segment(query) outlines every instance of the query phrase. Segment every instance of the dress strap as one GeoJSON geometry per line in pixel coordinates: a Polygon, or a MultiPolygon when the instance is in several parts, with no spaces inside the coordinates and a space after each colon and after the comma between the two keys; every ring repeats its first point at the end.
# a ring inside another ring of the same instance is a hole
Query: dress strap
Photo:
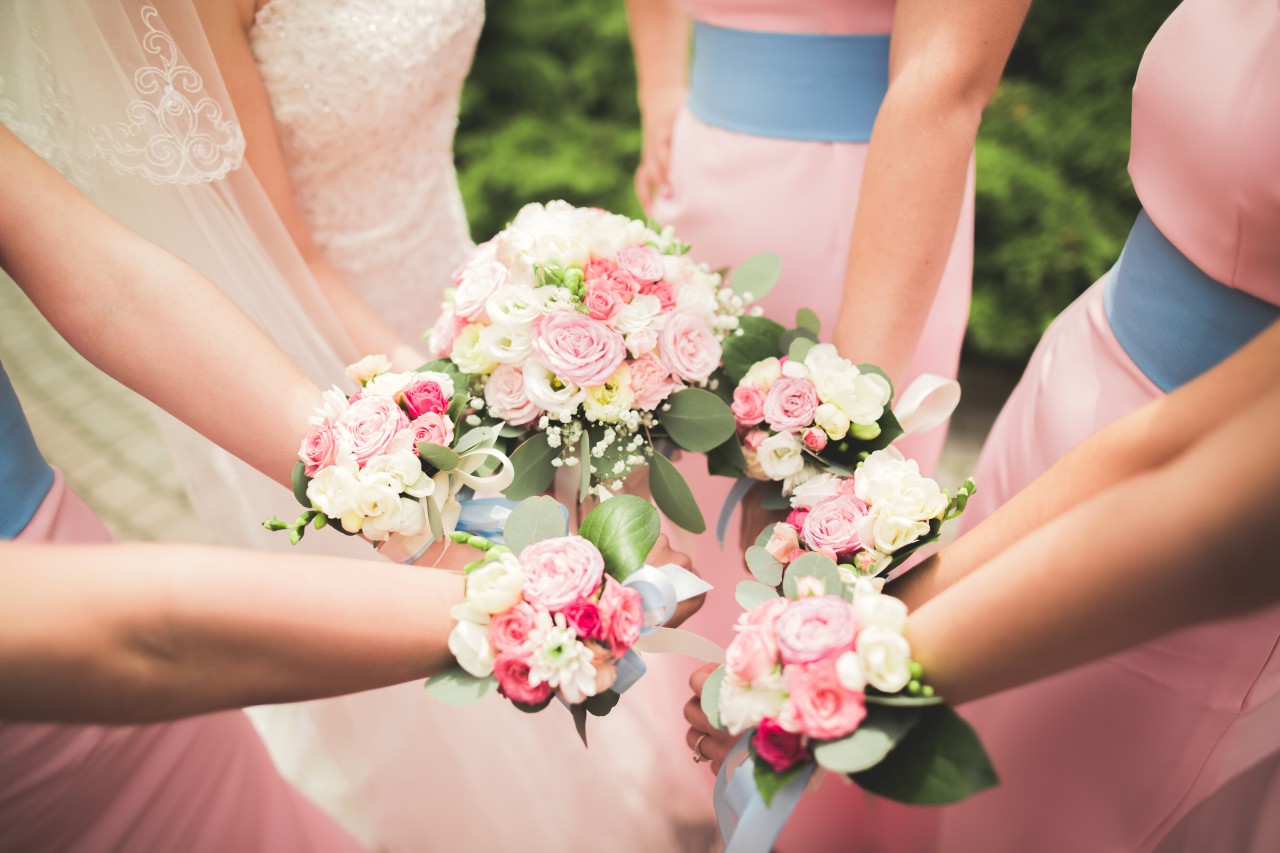
{"type": "Polygon", "coordinates": [[[53,485],[54,473],[39,451],[9,379],[0,364],[0,539],[13,539],[26,527],[53,485]]]}

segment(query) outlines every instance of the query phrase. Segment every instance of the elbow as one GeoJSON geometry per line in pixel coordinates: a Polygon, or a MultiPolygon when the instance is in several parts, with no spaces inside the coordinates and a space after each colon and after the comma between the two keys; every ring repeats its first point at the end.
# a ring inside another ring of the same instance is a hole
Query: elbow
{"type": "Polygon", "coordinates": [[[976,138],[983,114],[993,95],[1000,76],[944,61],[928,64],[916,63],[893,74],[885,99],[886,111],[900,115],[915,124],[920,132],[944,134],[954,139],[966,141],[970,147],[976,138]]]}

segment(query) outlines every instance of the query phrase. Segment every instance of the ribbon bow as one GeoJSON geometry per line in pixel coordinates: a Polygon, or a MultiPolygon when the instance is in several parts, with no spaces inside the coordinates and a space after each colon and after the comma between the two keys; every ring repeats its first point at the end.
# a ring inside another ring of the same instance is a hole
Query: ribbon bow
{"type": "Polygon", "coordinates": [[[690,632],[663,627],[675,614],[678,603],[711,590],[712,586],[687,570],[673,564],[654,567],[646,564],[630,574],[621,584],[640,593],[645,620],[640,638],[617,663],[617,678],[611,690],[620,694],[634,685],[648,669],[638,652],[683,654],[703,661],[722,662],[723,650],[713,642],[690,632]]]}
{"type": "Polygon", "coordinates": [[[810,762],[775,793],[770,804],[766,805],[754,783],[753,760],[746,755],[749,741],[754,729],[750,729],[732,748],[722,764],[715,781],[713,800],[725,853],[769,853],[815,772],[816,765],[810,762]]]}

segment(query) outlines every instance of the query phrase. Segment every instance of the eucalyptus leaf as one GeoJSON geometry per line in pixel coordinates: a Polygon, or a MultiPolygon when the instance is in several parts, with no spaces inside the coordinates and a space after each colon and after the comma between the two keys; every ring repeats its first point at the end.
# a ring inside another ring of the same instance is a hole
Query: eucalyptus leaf
{"type": "Polygon", "coordinates": [[[761,504],[762,508],[770,510],[787,510],[791,509],[789,498],[782,494],[782,483],[772,482],[769,484],[772,488],[765,491],[761,499],[761,504]]]}
{"type": "Polygon", "coordinates": [[[538,432],[517,447],[510,457],[515,473],[512,484],[503,491],[504,496],[512,500],[519,500],[541,494],[548,488],[554,478],[555,468],[551,463],[559,454],[559,450],[550,446],[546,433],[538,432]]]}
{"type": "Polygon", "coordinates": [[[460,456],[478,448],[485,447],[492,447],[498,437],[499,429],[494,426],[475,427],[459,437],[453,448],[460,456]]]}
{"type": "Polygon", "coordinates": [[[798,764],[781,773],[776,772],[769,764],[756,756],[753,761],[753,778],[760,795],[766,806],[771,805],[774,797],[794,777],[804,770],[804,763],[798,764]]]}
{"type": "Polygon", "coordinates": [[[517,438],[521,437],[527,432],[527,428],[510,425],[505,423],[501,427],[499,433],[500,437],[506,439],[517,438]]]}
{"type": "Polygon", "coordinates": [[[611,690],[605,690],[585,700],[583,704],[592,716],[602,717],[607,715],[618,703],[621,695],[611,690]]]}
{"type": "Polygon", "coordinates": [[[953,803],[998,783],[998,778],[980,742],[970,726],[949,707],[941,705],[920,710],[920,720],[910,732],[879,765],[850,777],[869,792],[905,803],[921,805],[937,805],[953,803]]]}
{"type": "Polygon", "coordinates": [[[757,303],[771,292],[781,274],[781,260],[778,255],[771,253],[760,253],[749,258],[734,269],[730,277],[730,283],[735,293],[757,303]]]}
{"type": "Polygon", "coordinates": [[[809,338],[796,338],[791,344],[787,351],[787,355],[793,361],[803,362],[805,356],[809,354],[809,351],[818,345],[817,341],[810,340],[809,338]]]}
{"type": "Polygon", "coordinates": [[[623,494],[608,498],[592,509],[580,526],[578,534],[595,544],[604,557],[606,572],[621,582],[643,565],[662,531],[658,513],[649,502],[636,496],[623,494]]]}
{"type": "Polygon", "coordinates": [[[771,587],[775,587],[782,582],[784,565],[762,546],[754,545],[747,549],[745,556],[746,562],[748,567],[757,580],[771,587]]]}
{"type": "Polygon", "coordinates": [[[857,773],[868,769],[880,763],[907,734],[918,721],[920,712],[908,709],[893,709],[881,706],[868,708],[867,715],[852,734],[840,740],[822,743],[815,747],[814,756],[818,763],[829,770],[844,773],[857,773]]]}
{"type": "Polygon", "coordinates": [[[888,707],[907,708],[917,708],[944,704],[944,699],[937,695],[928,697],[901,694],[887,695],[869,691],[864,695],[865,704],[870,705],[879,705],[888,707]]]}
{"type": "Polygon", "coordinates": [[[526,499],[516,506],[506,521],[503,530],[504,543],[517,555],[528,545],[547,539],[565,536],[567,532],[567,522],[564,507],[553,498],[545,495],[526,499]]]}
{"type": "Polygon", "coordinates": [[[771,538],[777,523],[766,525],[757,537],[754,544],[760,547],[765,547],[771,538]]]}
{"type": "Polygon", "coordinates": [[[735,590],[735,598],[738,604],[746,610],[751,610],[760,605],[779,597],[775,588],[755,581],[743,580],[738,583],[735,590]]]}
{"type": "Polygon", "coordinates": [[[425,684],[426,692],[435,699],[445,704],[457,706],[465,706],[477,703],[496,690],[497,682],[494,677],[478,678],[468,673],[460,667],[455,666],[433,676],[425,684]]]}
{"type": "Polygon", "coordinates": [[[460,459],[459,454],[451,448],[428,442],[419,442],[416,447],[417,453],[421,459],[442,472],[449,472],[457,469],[460,459]]]}
{"type": "Polygon", "coordinates": [[[797,311],[796,318],[796,326],[807,330],[816,336],[820,334],[821,326],[821,322],[819,316],[812,309],[806,308],[801,308],[797,311]]]}
{"type": "Polygon", "coordinates": [[[648,481],[651,493],[660,510],[675,524],[695,534],[703,533],[706,528],[705,521],[689,486],[674,464],[660,454],[655,454],[650,458],[648,481]]]}
{"type": "Polygon", "coordinates": [[[793,599],[797,597],[797,579],[801,577],[815,577],[823,582],[825,594],[839,595],[843,587],[836,564],[829,558],[821,554],[811,552],[803,555],[790,563],[786,568],[783,580],[783,589],[786,596],[793,599]]]}
{"type": "Polygon", "coordinates": [[[745,476],[746,461],[740,443],[737,438],[733,436],[706,453],[708,473],[713,476],[725,476],[737,479],[745,476]]]}
{"type": "Polygon", "coordinates": [[[463,414],[469,406],[470,396],[465,391],[464,385],[464,393],[455,394],[451,399],[446,414],[449,420],[455,424],[460,422],[463,414]]]}
{"type": "Polygon", "coordinates": [[[731,439],[735,434],[736,422],[730,407],[714,393],[699,388],[686,388],[673,393],[659,413],[660,422],[671,439],[683,449],[698,453],[704,453],[731,439]]]}
{"type": "Polygon", "coordinates": [[[701,707],[711,725],[717,729],[722,728],[719,709],[721,689],[726,673],[726,668],[722,665],[716,668],[707,678],[704,684],[701,697],[701,707]]]}
{"type": "Polygon", "coordinates": [[[816,335],[808,330],[803,328],[794,328],[783,333],[779,340],[778,347],[779,353],[783,355],[789,355],[793,346],[798,341],[807,341],[812,345],[816,345],[817,341],[816,335]]]}
{"type": "Polygon", "coordinates": [[[311,479],[305,475],[305,464],[300,460],[296,462],[292,472],[291,483],[292,481],[292,490],[296,500],[303,506],[309,508],[311,507],[311,502],[307,495],[307,487],[311,479]]]}
{"type": "Polygon", "coordinates": [[[425,505],[427,518],[430,530],[434,539],[437,540],[443,539],[444,535],[443,524],[439,508],[435,500],[430,497],[422,499],[425,505]]]}

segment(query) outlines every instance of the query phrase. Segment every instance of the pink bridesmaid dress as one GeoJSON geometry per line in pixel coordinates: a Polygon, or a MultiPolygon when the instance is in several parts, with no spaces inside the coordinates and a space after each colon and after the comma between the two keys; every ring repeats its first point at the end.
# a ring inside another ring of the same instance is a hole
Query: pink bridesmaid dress
{"type": "MultiPolygon", "coordinates": [[[[236,710],[154,725],[118,726],[0,723],[0,853],[109,853],[113,851],[211,853],[267,851],[281,853],[358,853],[360,846],[281,779],[246,716],[236,710]]],[[[25,542],[104,543],[112,538],[100,521],[39,455],[4,372],[0,368],[0,533],[25,542]]],[[[84,704],[92,706],[94,698],[86,694],[84,704]]]]}
{"type": "MultiPolygon", "coordinates": [[[[1280,6],[1274,0],[1186,0],[1165,23],[1146,51],[1134,88],[1130,174],[1144,210],[1117,266],[1065,311],[1047,331],[988,439],[976,476],[981,488],[962,520],[971,527],[1093,432],[1204,371],[1236,348],[1276,316],[1280,290],[1280,6]]],[[[967,706],[961,710],[981,734],[1001,778],[1001,786],[942,812],[941,851],[1280,851],[1280,607],[1183,630],[1095,663],[967,706]]],[[[1206,583],[1212,583],[1212,544],[1206,542],[1206,583]]]]}

